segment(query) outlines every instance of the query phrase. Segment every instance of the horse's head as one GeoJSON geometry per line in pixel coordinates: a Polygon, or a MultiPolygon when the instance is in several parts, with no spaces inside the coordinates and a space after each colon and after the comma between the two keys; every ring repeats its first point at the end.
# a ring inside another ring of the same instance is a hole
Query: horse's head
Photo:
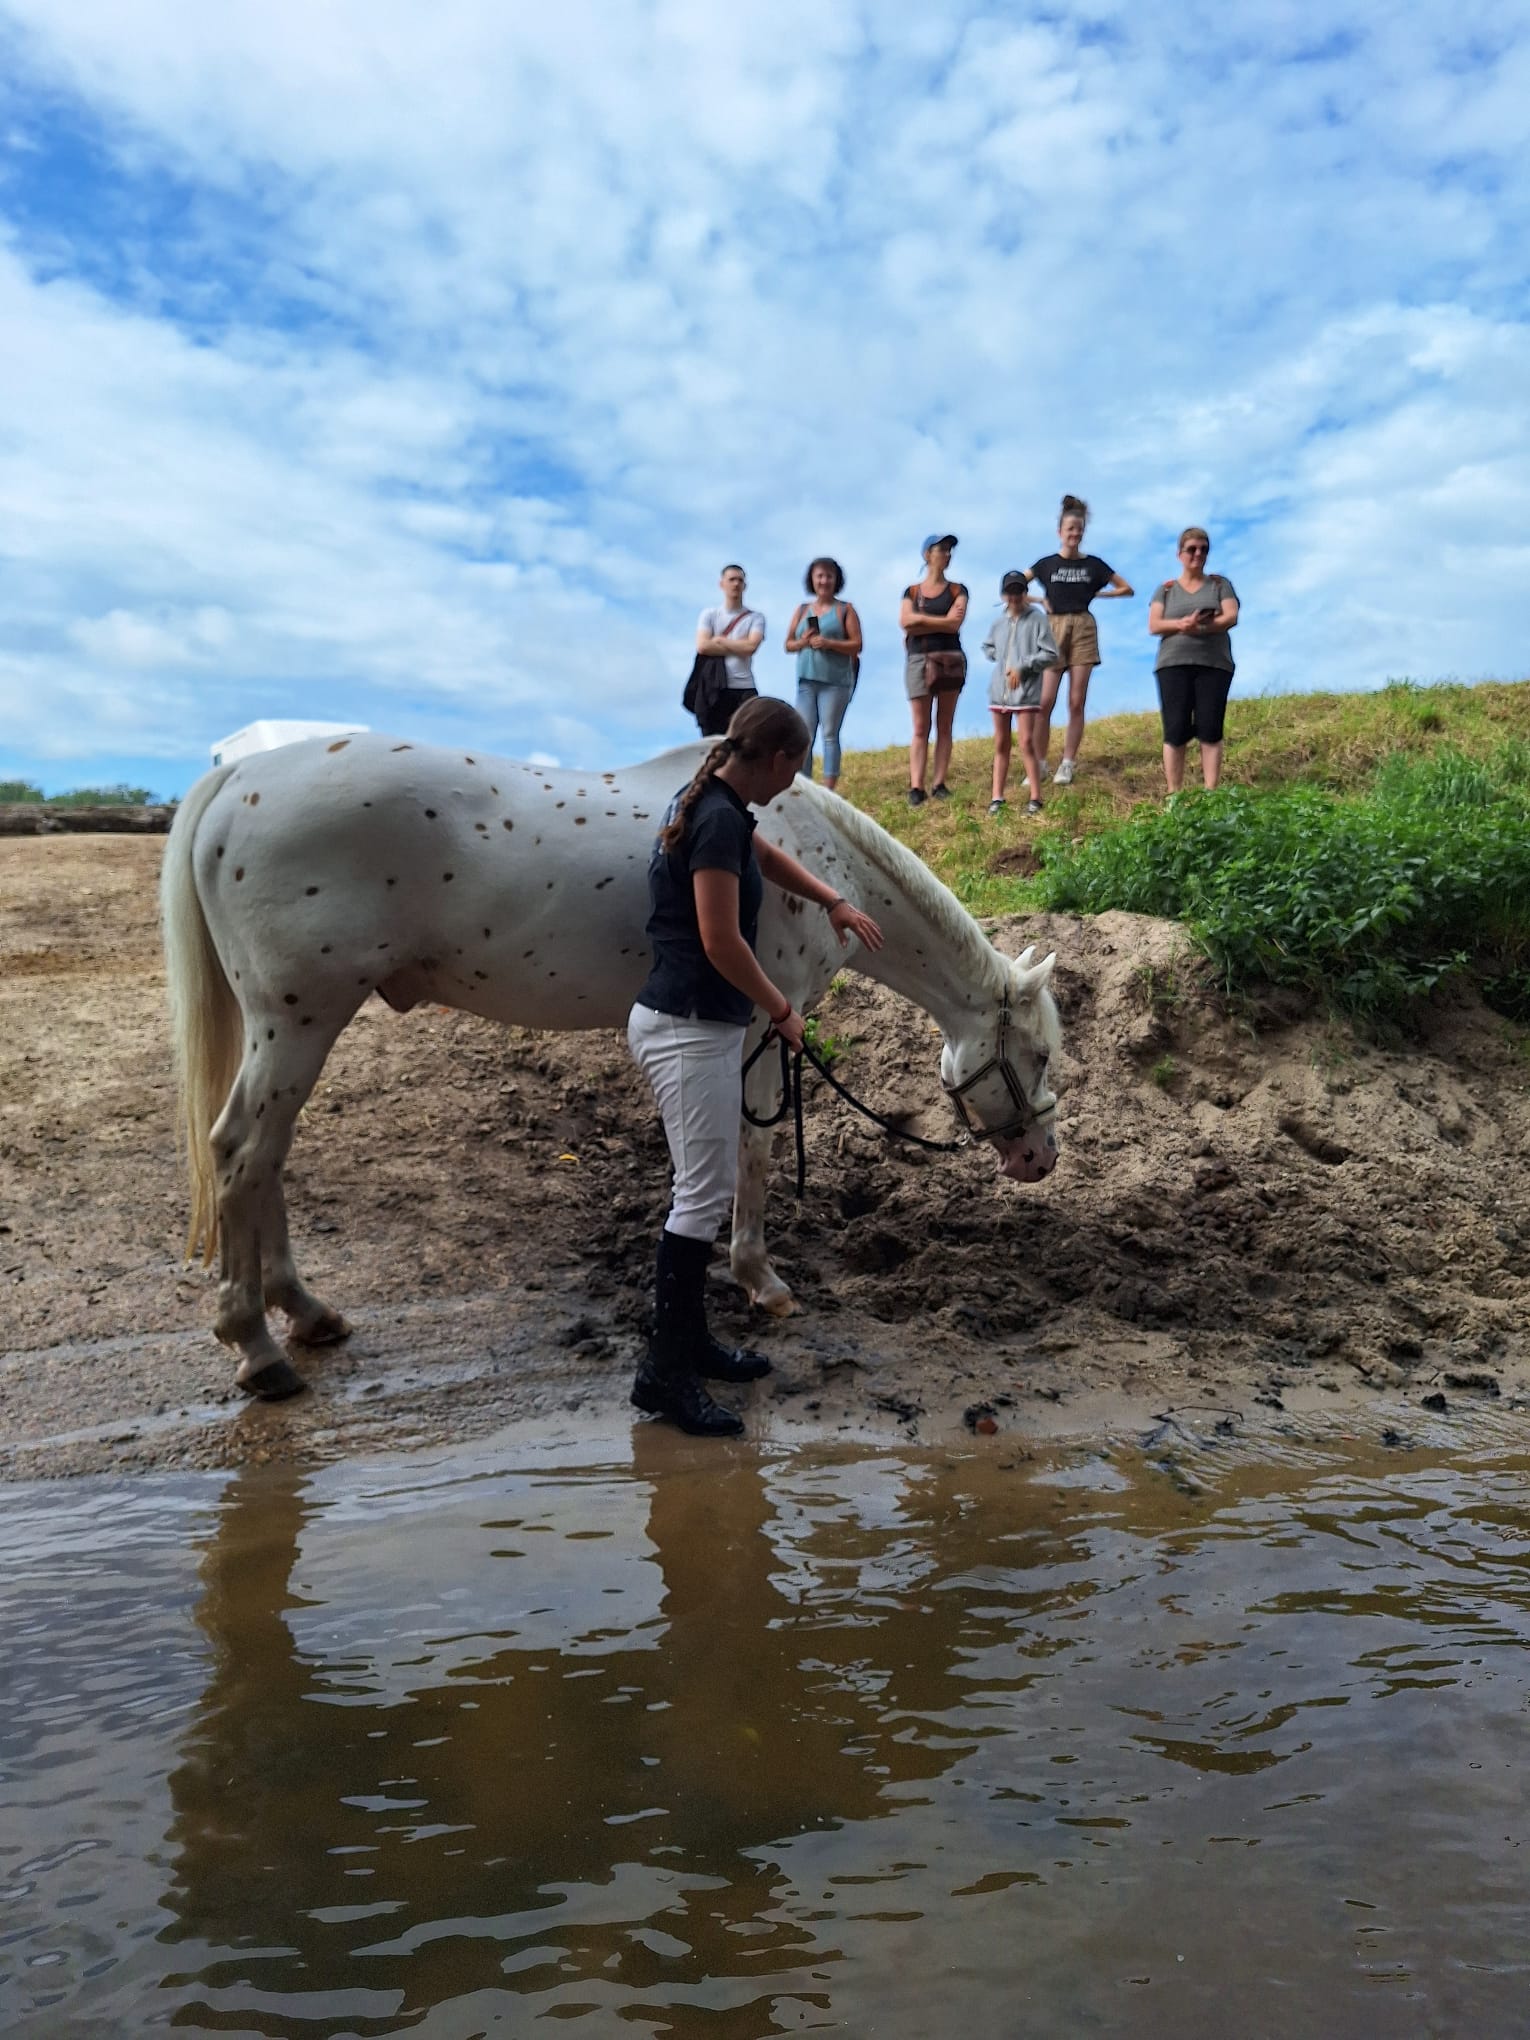
{"type": "Polygon", "coordinates": [[[1034,950],[1029,948],[1011,964],[1003,959],[1005,981],[996,1005],[974,1015],[968,1024],[947,1039],[942,1053],[941,1080],[957,1112],[974,1136],[993,1142],[1001,1173],[1017,1181],[1036,1182],[1050,1173],[1058,1158],[1055,1124],[1055,1098],[1048,1081],[1048,1061],[1061,1045],[1057,1009],[1047,986],[1055,965],[1055,955],[1033,963],[1034,950]]]}

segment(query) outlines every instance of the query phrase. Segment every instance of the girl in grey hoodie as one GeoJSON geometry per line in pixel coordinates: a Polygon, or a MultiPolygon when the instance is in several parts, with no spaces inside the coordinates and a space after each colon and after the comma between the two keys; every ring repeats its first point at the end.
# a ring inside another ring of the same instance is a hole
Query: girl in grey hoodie
{"type": "Polygon", "coordinates": [[[983,653],[996,664],[988,699],[996,723],[990,817],[1001,817],[1007,806],[1004,795],[1012,754],[1012,725],[1019,724],[1021,752],[1028,787],[1027,816],[1040,815],[1040,762],[1035,742],[1043,672],[1057,663],[1058,651],[1045,613],[1030,606],[1027,591],[1028,576],[1012,569],[1003,576],[1000,588],[1006,607],[992,624],[982,644],[983,653]]]}

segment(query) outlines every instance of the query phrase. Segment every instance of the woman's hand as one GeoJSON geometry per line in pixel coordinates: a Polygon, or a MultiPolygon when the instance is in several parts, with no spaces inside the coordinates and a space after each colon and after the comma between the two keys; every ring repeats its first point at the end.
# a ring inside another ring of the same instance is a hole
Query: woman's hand
{"type": "Polygon", "coordinates": [[[829,910],[829,921],[843,949],[853,935],[869,950],[878,951],[883,947],[884,938],[878,924],[868,915],[848,901],[840,898],[829,910]]]}
{"type": "Polygon", "coordinates": [[[772,1034],[780,1037],[793,1052],[800,1052],[804,1046],[805,1020],[793,1007],[789,1007],[784,1017],[772,1021],[766,1039],[772,1034]]]}

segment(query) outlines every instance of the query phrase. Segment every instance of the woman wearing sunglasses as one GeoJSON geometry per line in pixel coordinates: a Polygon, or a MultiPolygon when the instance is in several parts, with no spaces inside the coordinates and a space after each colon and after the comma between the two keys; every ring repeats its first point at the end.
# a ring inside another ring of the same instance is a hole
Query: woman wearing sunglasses
{"type": "Polygon", "coordinates": [[[1160,640],[1156,668],[1162,714],[1164,767],[1170,796],[1183,788],[1188,744],[1193,736],[1199,742],[1202,776],[1207,789],[1216,788],[1220,778],[1226,705],[1234,672],[1229,634],[1239,621],[1239,600],[1227,578],[1206,572],[1211,540],[1202,528],[1188,526],[1179,537],[1180,576],[1159,585],[1150,601],[1148,630],[1160,640]]]}

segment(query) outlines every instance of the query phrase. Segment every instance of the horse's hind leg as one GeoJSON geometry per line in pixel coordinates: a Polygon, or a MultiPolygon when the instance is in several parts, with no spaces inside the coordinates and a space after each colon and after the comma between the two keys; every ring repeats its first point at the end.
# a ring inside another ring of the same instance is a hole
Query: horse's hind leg
{"type": "Polygon", "coordinates": [[[292,1020],[285,1014],[268,1029],[253,1015],[246,1020],[255,1037],[211,1136],[223,1259],[215,1326],[217,1337],[240,1354],[235,1383],[245,1392],[270,1400],[296,1393],[305,1385],[268,1329],[262,1273],[262,1227],[280,1227],[280,1241],[271,1241],[290,1268],[279,1179],[299,1111],[312,1089],[331,1045],[351,1014],[343,1013],[321,1027],[311,1022],[295,1040],[292,1020]]]}
{"type": "Polygon", "coordinates": [[[282,1178],[277,1170],[267,1184],[265,1206],[259,1227],[263,1278],[263,1299],[267,1310],[278,1308],[287,1315],[291,1338],[308,1345],[335,1344],[349,1336],[351,1327],[342,1315],[310,1292],[298,1276],[292,1254],[282,1178]]]}

